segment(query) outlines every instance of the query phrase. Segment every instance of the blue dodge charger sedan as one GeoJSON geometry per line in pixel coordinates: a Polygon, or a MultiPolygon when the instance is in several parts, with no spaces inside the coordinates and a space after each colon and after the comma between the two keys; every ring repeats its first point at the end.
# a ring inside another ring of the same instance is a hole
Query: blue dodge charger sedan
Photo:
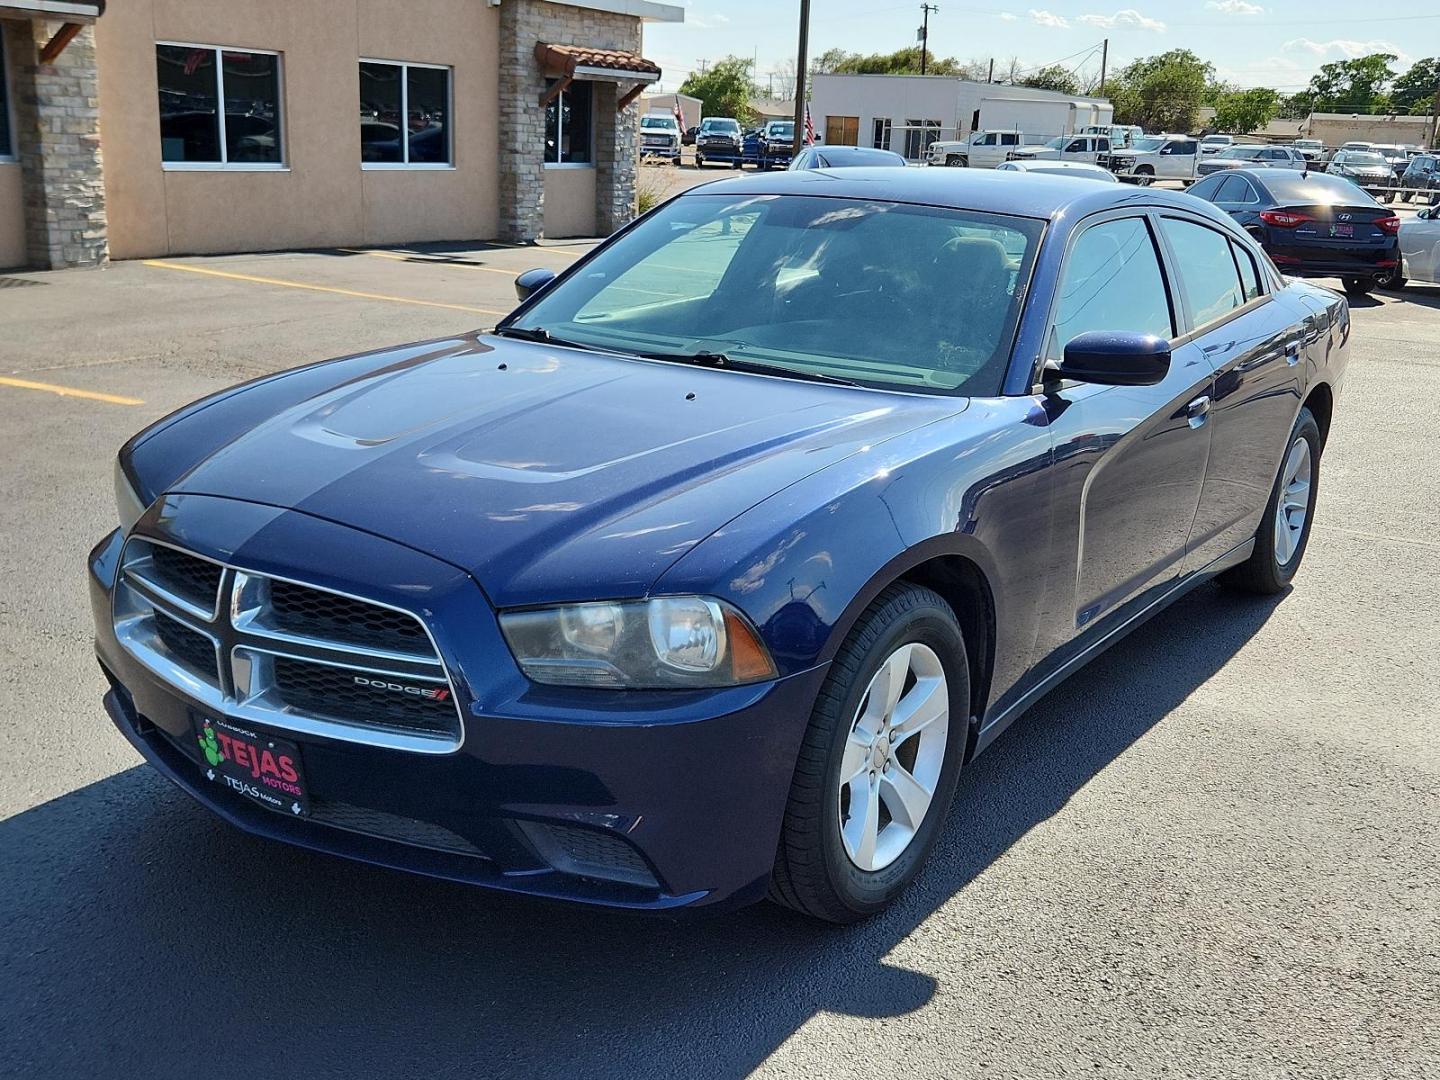
{"type": "Polygon", "coordinates": [[[115,479],[120,525],[90,553],[89,580],[109,717],[153,767],[217,814],[251,833],[372,863],[505,890],[632,909],[667,910],[772,899],[824,920],[849,923],[883,909],[923,868],[967,764],[1048,689],[1186,590],[1213,577],[1252,594],[1286,589],[1306,552],[1326,439],[1345,367],[1351,319],[1343,296],[1279,274],[1260,247],[1223,212],[1186,194],[972,170],[853,169],[757,175],[691,190],[636,221],[558,277],[535,270],[516,281],[523,303],[493,331],[415,344],[284,371],[193,403],[135,436],[119,453],[115,479]]]}

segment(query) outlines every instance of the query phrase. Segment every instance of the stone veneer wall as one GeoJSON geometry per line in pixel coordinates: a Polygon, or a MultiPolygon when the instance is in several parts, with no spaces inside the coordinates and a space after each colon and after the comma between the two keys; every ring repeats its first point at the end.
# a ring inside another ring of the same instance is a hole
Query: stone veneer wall
{"type": "Polygon", "coordinates": [[[97,74],[93,27],[85,26],[51,65],[38,63],[39,50],[62,25],[59,21],[6,21],[5,38],[15,100],[15,143],[22,169],[28,261],[41,269],[103,265],[108,259],[107,222],[100,142],[97,74]]]}
{"type": "MultiPolygon", "coordinates": [[[[505,0],[501,7],[499,75],[500,137],[500,238],[513,242],[529,242],[542,236],[544,216],[544,109],[538,104],[546,83],[533,54],[537,42],[623,50],[634,53],[641,52],[641,21],[634,17],[582,9],[544,0],[505,0]]],[[[605,234],[628,222],[635,214],[635,191],[638,168],[638,101],[617,115],[616,102],[629,85],[594,81],[597,226],[605,234]]]]}

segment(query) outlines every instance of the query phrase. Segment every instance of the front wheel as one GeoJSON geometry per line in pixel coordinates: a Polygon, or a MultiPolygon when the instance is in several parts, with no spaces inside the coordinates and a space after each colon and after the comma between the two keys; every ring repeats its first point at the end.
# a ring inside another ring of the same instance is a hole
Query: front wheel
{"type": "Polygon", "coordinates": [[[1345,293],[1352,297],[1362,297],[1370,293],[1376,285],[1375,279],[1366,277],[1344,277],[1342,283],[1345,293]]]}
{"type": "Polygon", "coordinates": [[[770,885],[770,899],[818,919],[841,924],[855,922],[882,911],[916,877],[934,845],[952,800],[966,743],[970,695],[965,643],[951,607],[936,593],[920,586],[898,583],[884,589],[863,614],[837,654],[816,701],[795,770],[770,885]]]}
{"type": "Polygon", "coordinates": [[[1256,534],[1254,550],[1247,561],[1225,572],[1220,578],[1224,584],[1239,591],[1265,595],[1279,593],[1287,587],[1298,569],[1307,547],[1318,489],[1321,446],[1318,425],[1308,408],[1302,408],[1296,421],[1270,497],[1256,534]]]}
{"type": "Polygon", "coordinates": [[[1148,166],[1142,166],[1135,171],[1135,183],[1139,186],[1146,187],[1151,185],[1154,180],[1154,171],[1152,167],[1148,166]]]}
{"type": "Polygon", "coordinates": [[[948,155],[945,160],[945,166],[950,167],[967,167],[968,164],[967,159],[960,155],[948,155]]]}

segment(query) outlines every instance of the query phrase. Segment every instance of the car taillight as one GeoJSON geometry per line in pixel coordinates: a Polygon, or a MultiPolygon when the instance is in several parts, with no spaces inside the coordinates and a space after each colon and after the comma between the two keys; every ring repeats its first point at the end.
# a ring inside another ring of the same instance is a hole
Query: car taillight
{"type": "Polygon", "coordinates": [[[1276,210],[1266,210],[1259,213],[1261,220],[1270,225],[1283,228],[1293,228],[1312,219],[1305,215],[1297,214],[1276,210]]]}
{"type": "Polygon", "coordinates": [[[1392,235],[1397,235],[1400,227],[1400,219],[1396,216],[1389,216],[1377,220],[1373,223],[1385,233],[1392,235]]]}

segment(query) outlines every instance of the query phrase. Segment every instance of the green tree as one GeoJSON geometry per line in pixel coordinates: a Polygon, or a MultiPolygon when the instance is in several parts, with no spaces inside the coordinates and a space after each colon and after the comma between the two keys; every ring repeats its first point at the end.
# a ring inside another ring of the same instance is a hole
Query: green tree
{"type": "Polygon", "coordinates": [[[1397,60],[1396,54],[1376,53],[1362,57],[1324,64],[1312,78],[1309,89],[1314,96],[1315,110],[1360,113],[1380,113],[1388,110],[1390,101],[1386,91],[1395,76],[1391,64],[1397,60]]]}
{"type": "Polygon", "coordinates": [[[1307,89],[1289,95],[1283,98],[1280,104],[1278,116],[1288,119],[1305,119],[1314,109],[1315,95],[1307,89]]]}
{"type": "Polygon", "coordinates": [[[692,72],[680,87],[680,93],[701,99],[701,115],[733,117],[745,126],[753,122],[754,114],[749,102],[754,93],[751,76],[752,60],[728,55],[722,60],[710,66],[706,73],[692,72]]]}
{"type": "Polygon", "coordinates": [[[1198,113],[1213,77],[1213,67],[1188,49],[1175,49],[1159,55],[1138,59],[1107,80],[1106,89],[1114,105],[1116,123],[1138,124],[1150,131],[1192,131],[1197,125],[1198,113]]]}
{"type": "MultiPolygon", "coordinates": [[[[832,70],[838,73],[865,74],[920,74],[922,50],[917,46],[900,49],[892,53],[867,54],[846,54],[832,70]]],[[[953,58],[937,58],[933,52],[925,50],[926,73],[934,75],[955,75],[963,73],[963,65],[953,58]]]]}
{"type": "Polygon", "coordinates": [[[1241,134],[1258,131],[1266,126],[1279,113],[1280,99],[1276,91],[1264,87],[1226,93],[1216,105],[1215,127],[1220,131],[1241,134]]]}
{"type": "Polygon", "coordinates": [[[1073,95],[1081,93],[1081,89],[1073,73],[1063,65],[1049,65],[1020,79],[1018,85],[1065,94],[1073,95]]]}
{"type": "Polygon", "coordinates": [[[1397,113],[1428,114],[1433,104],[1436,94],[1440,92],[1440,57],[1432,57],[1416,61],[1406,73],[1395,80],[1391,94],[1392,105],[1397,113]]]}
{"type": "Polygon", "coordinates": [[[840,48],[830,48],[810,59],[809,70],[811,74],[827,74],[837,71],[840,65],[853,55],[840,48]]]}

